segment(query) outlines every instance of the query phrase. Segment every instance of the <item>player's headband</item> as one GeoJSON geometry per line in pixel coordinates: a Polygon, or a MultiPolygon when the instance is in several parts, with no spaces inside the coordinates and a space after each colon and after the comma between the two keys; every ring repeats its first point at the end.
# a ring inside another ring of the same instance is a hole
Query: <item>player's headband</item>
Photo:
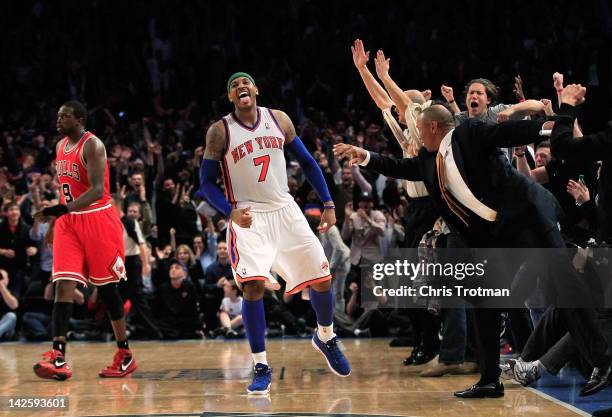
{"type": "Polygon", "coordinates": [[[253,77],[247,73],[245,72],[237,72],[230,76],[228,80],[227,85],[227,90],[229,93],[231,83],[237,78],[241,77],[245,77],[249,79],[253,85],[257,85],[256,84],[253,77]]]}

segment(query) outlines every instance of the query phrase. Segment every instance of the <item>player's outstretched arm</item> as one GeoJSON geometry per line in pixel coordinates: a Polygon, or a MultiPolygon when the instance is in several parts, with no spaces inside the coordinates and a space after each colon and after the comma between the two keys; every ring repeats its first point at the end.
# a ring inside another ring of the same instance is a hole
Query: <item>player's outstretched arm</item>
{"type": "Polygon", "coordinates": [[[295,158],[299,163],[306,178],[317,194],[320,199],[323,203],[324,209],[318,229],[321,232],[325,232],[336,223],[335,206],[330,194],[322,172],[318,164],[305,147],[301,140],[297,135],[293,124],[289,117],[283,112],[279,110],[273,110],[273,113],[285,135],[285,147],[295,158]]]}

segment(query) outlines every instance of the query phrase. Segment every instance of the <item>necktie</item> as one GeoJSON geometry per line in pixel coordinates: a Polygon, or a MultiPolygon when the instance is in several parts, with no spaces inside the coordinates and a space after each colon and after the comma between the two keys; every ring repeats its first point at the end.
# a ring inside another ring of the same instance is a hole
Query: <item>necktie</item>
{"type": "Polygon", "coordinates": [[[450,210],[464,223],[466,227],[469,227],[467,219],[468,219],[469,215],[460,205],[452,195],[448,191],[446,187],[445,171],[444,166],[444,158],[440,152],[438,152],[436,157],[437,173],[439,186],[441,193],[442,197],[447,204],[450,210]]]}

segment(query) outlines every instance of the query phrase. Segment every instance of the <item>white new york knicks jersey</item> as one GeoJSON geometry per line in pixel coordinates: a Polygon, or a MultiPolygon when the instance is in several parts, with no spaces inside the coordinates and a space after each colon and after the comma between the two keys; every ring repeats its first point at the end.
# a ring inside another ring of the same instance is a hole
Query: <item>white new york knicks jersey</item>
{"type": "Polygon", "coordinates": [[[257,118],[254,126],[250,127],[240,122],[232,112],[222,118],[226,132],[226,145],[225,154],[221,161],[226,197],[233,206],[238,208],[251,207],[253,211],[269,211],[276,210],[292,202],[293,198],[289,193],[287,180],[286,163],[284,152],[285,136],[269,108],[257,107],[257,118]]]}

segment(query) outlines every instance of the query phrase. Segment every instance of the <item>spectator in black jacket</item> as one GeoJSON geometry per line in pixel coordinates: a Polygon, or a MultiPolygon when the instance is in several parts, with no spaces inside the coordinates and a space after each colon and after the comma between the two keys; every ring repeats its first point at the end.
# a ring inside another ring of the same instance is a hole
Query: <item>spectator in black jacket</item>
{"type": "Polygon", "coordinates": [[[35,245],[29,237],[29,233],[30,227],[21,220],[21,215],[18,203],[12,202],[5,206],[4,219],[0,224],[0,268],[7,271],[12,282],[12,290],[16,297],[20,296],[24,286],[24,277],[26,269],[28,256],[34,256],[37,251],[35,245]]]}
{"type": "Polygon", "coordinates": [[[158,238],[160,242],[169,242],[170,238],[170,229],[175,228],[179,212],[179,207],[177,203],[178,199],[178,189],[173,179],[171,177],[164,180],[156,202],[156,208],[158,232],[158,238]]]}
{"type": "Polygon", "coordinates": [[[165,339],[192,338],[201,338],[203,334],[197,290],[192,281],[186,279],[188,275],[177,259],[173,259],[170,263],[169,274],[169,280],[163,283],[158,290],[160,318],[159,325],[165,339]]]}

